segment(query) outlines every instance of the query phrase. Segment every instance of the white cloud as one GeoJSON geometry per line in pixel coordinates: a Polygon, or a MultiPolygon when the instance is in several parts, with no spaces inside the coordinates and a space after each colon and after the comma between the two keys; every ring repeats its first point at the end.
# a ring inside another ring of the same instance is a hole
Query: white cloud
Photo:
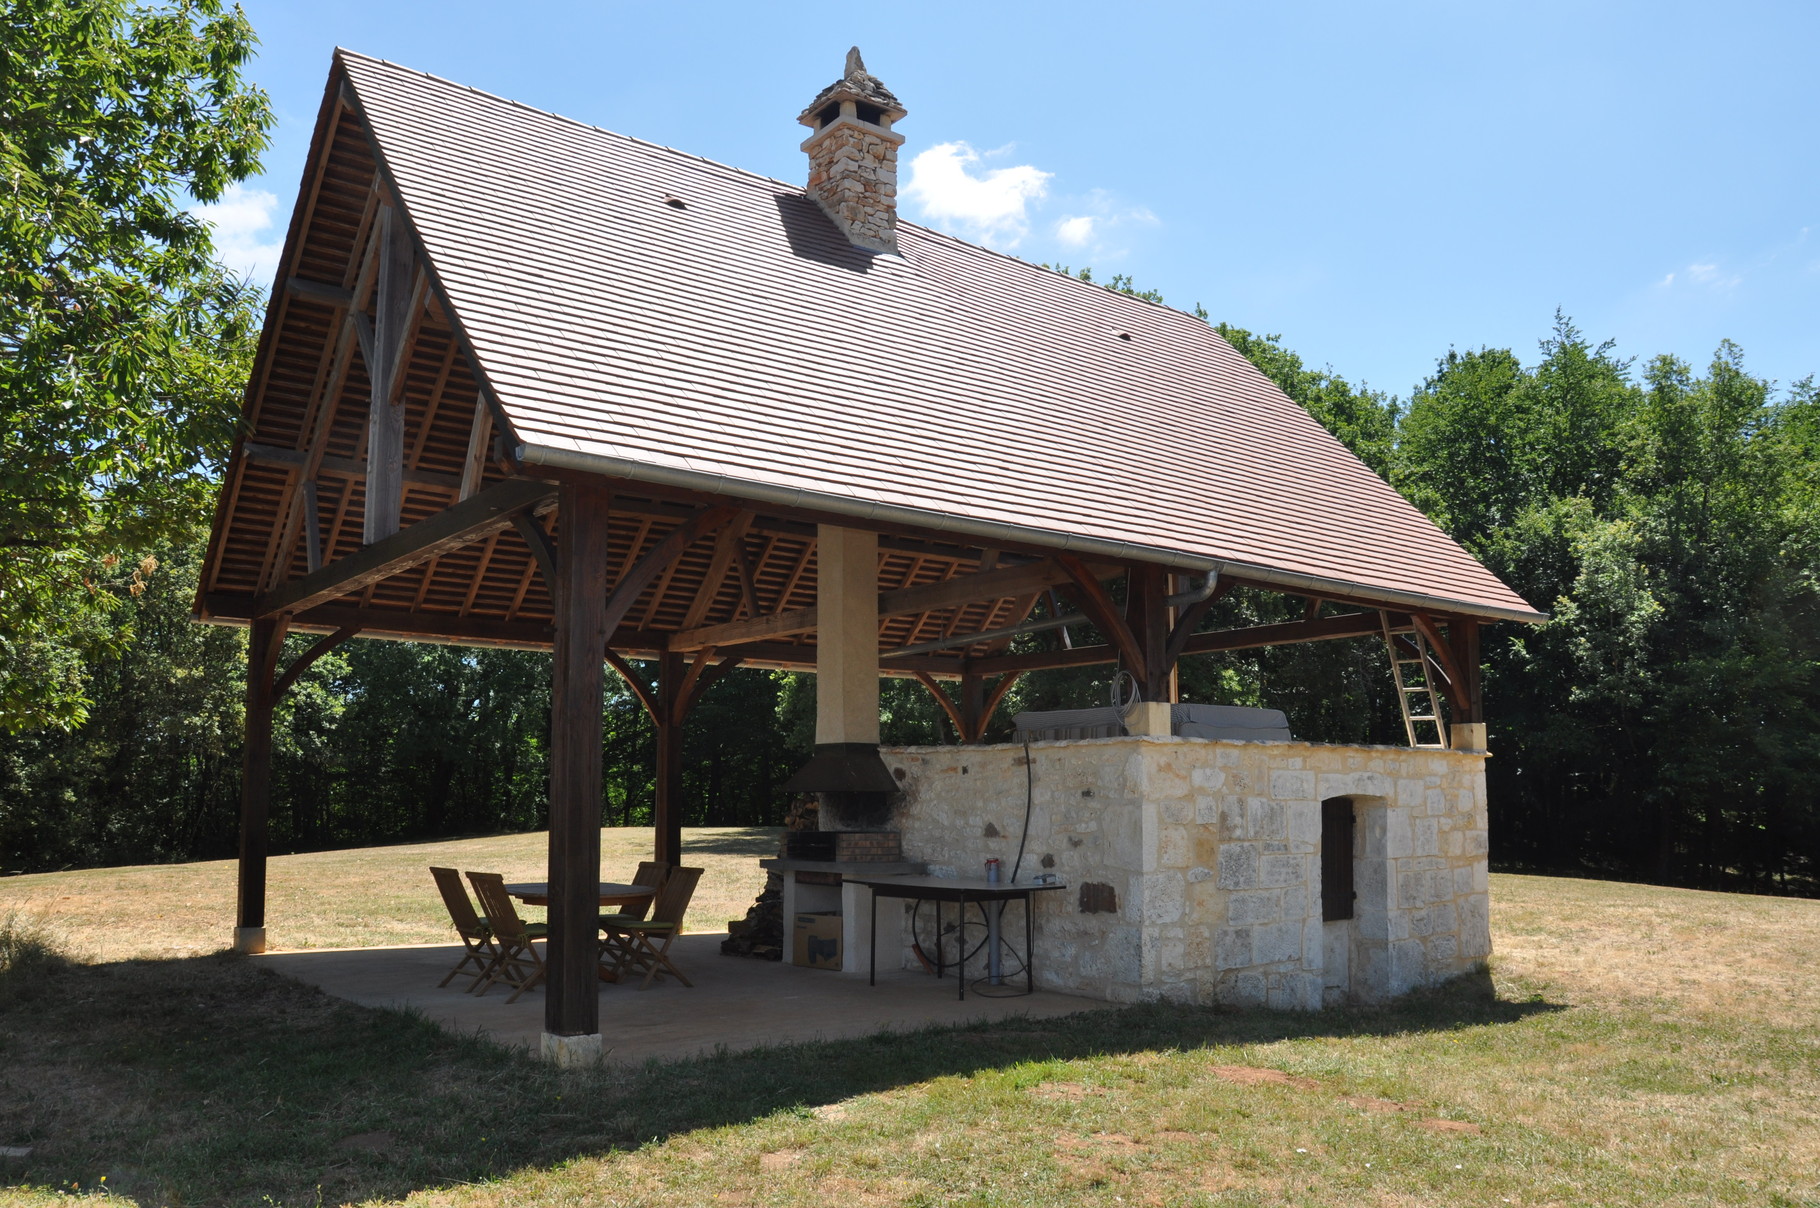
{"type": "Polygon", "coordinates": [[[272,282],[282,249],[282,233],[273,229],[273,213],[279,200],[274,194],[235,183],[228,188],[218,202],[196,206],[193,212],[212,226],[217,259],[231,270],[252,280],[256,284],[265,285],[272,282]]]}
{"type": "Polygon", "coordinates": [[[1057,242],[1070,249],[1085,251],[1092,256],[1116,259],[1127,254],[1128,249],[1106,242],[1117,237],[1116,233],[1134,226],[1149,227],[1160,225],[1160,220],[1148,208],[1127,206],[1106,189],[1094,189],[1078,200],[1078,208],[1086,212],[1065,216],[1054,224],[1053,234],[1057,242]]]}
{"type": "Polygon", "coordinates": [[[902,195],[919,207],[921,217],[935,224],[954,224],[968,237],[1008,249],[1016,246],[1029,230],[1029,205],[1044,198],[1051,175],[1029,164],[975,171],[983,157],[968,144],[959,141],[941,144],[920,152],[910,163],[910,177],[902,195]]]}
{"type": "Polygon", "coordinates": [[[1070,247],[1083,247],[1091,240],[1094,234],[1096,219],[1090,215],[1064,217],[1055,224],[1055,237],[1062,243],[1070,247]]]}
{"type": "Polygon", "coordinates": [[[1729,293],[1743,283],[1743,273],[1730,271],[1716,262],[1698,262],[1688,264],[1681,272],[1670,271],[1654,287],[1660,291],[1675,288],[1678,278],[1687,286],[1698,287],[1716,293],[1729,293]]]}

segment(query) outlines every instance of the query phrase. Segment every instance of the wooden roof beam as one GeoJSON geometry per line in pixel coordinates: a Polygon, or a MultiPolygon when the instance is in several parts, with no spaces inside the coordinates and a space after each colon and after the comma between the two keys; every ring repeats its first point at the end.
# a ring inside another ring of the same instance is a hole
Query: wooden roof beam
{"type": "Polygon", "coordinates": [[[491,535],[512,524],[512,515],[552,498],[556,488],[546,483],[522,478],[504,481],[401,531],[361,548],[357,552],[262,594],[254,607],[255,618],[282,612],[300,612],[317,604],[347,595],[467,543],[491,535]]]}
{"type": "MultiPolygon", "coordinates": [[[[1382,631],[1377,612],[1344,614],[1308,621],[1252,626],[1195,634],[1185,641],[1182,654],[1199,654],[1316,641],[1379,635],[1382,631]]],[[[1104,664],[1117,661],[1120,652],[1113,646],[1098,645],[1064,650],[1040,651],[967,660],[967,670],[987,675],[1002,672],[1036,670],[1104,664]]],[[[1408,613],[1389,613],[1392,632],[1408,632],[1414,627],[1408,613]]]]}
{"type": "MultiPolygon", "coordinates": [[[[918,614],[992,600],[1026,595],[1071,579],[1070,573],[1051,560],[1041,561],[954,577],[934,583],[896,589],[879,594],[878,613],[881,617],[918,614]]],[[[687,651],[710,645],[731,646],[813,631],[818,628],[818,609],[809,607],[778,612],[755,618],[681,630],[672,636],[670,650],[687,651]]],[[[1091,567],[1092,574],[1110,576],[1119,573],[1121,568],[1106,566],[1091,567]]]]}
{"type": "MultiPolygon", "coordinates": [[[[311,452],[247,441],[242,446],[242,453],[252,464],[301,469],[307,464],[311,452]]],[[[317,474],[340,478],[365,479],[366,465],[363,459],[324,455],[317,466],[317,474]]],[[[406,469],[402,479],[407,485],[445,490],[453,494],[458,490],[460,480],[453,476],[429,471],[406,469]]]]}

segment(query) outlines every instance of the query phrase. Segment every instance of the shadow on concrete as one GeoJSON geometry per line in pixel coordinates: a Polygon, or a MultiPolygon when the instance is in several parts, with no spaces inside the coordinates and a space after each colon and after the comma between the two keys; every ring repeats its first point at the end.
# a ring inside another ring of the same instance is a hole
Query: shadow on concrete
{"type": "MultiPolygon", "coordinates": [[[[1486,980],[1457,983],[1386,1008],[1297,1015],[1158,1005],[1096,1009],[1046,1017],[1012,1015],[989,1021],[775,1046],[590,1071],[562,1071],[476,1034],[453,1034],[415,1012],[360,1007],[231,955],[64,968],[0,994],[0,1145],[30,1148],[29,1157],[0,1160],[0,1184],[104,1186],[145,1203],[243,1204],[359,1201],[494,1177],[924,1081],[1034,1062],[1308,1038],[1374,1037],[1514,1024],[1555,1004],[1499,1000],[1486,980]]],[[[689,992],[674,988],[646,993],[628,990],[625,1010],[662,1015],[689,992]]],[[[800,1005],[804,1013],[830,1009],[811,993],[800,1005]]],[[[937,989],[927,980],[892,994],[924,994],[937,989]]]]}

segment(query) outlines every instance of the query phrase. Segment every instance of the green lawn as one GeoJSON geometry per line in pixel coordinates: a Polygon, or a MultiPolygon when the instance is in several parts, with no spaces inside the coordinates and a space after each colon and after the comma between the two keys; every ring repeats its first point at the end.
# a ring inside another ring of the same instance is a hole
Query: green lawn
{"type": "MultiPolygon", "coordinates": [[[[398,1014],[360,1010],[221,955],[118,960],[41,969],[24,957],[0,979],[0,1145],[31,1145],[30,1158],[0,1161],[0,1202],[44,1205],[101,1188],[142,1205],[388,1203],[483,1205],[929,1204],[1820,1205],[1820,904],[1563,879],[1494,876],[1494,975],[1384,1009],[1289,1015],[1150,1006],[677,1062],[629,1072],[564,1072],[398,1014]]],[[[34,888],[0,881],[0,920],[34,888]]]]}

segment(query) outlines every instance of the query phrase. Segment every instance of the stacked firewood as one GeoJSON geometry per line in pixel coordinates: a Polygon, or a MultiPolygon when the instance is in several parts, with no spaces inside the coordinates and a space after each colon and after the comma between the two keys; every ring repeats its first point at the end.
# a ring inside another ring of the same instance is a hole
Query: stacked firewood
{"type": "MultiPolygon", "coordinates": [[[[742,920],[731,920],[728,925],[729,936],[721,945],[721,954],[773,961],[782,960],[784,952],[783,883],[780,873],[769,872],[763,889],[742,920]]],[[[792,802],[786,815],[785,826],[788,831],[818,830],[818,805],[815,797],[805,794],[792,802]]],[[[780,857],[785,854],[780,840],[780,857]]]]}

